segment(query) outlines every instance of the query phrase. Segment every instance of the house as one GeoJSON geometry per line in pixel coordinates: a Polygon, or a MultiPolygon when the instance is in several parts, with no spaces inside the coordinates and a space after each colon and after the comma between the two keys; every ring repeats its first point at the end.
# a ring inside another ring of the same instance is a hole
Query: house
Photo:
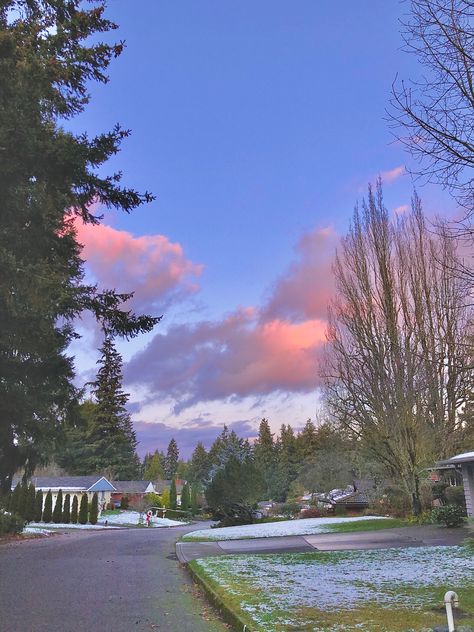
{"type": "Polygon", "coordinates": [[[113,481],[113,485],[115,489],[111,496],[111,501],[116,507],[120,506],[123,497],[126,496],[130,505],[139,502],[144,498],[145,494],[152,493],[158,493],[152,481],[147,481],[139,480],[137,481],[113,481]]]}
{"type": "MultiPolygon", "coordinates": [[[[99,507],[99,511],[103,511],[111,500],[111,495],[115,490],[115,486],[103,476],[95,475],[89,476],[65,476],[37,477],[33,476],[31,480],[37,491],[43,492],[43,505],[47,493],[51,490],[54,508],[59,490],[63,492],[63,499],[66,494],[70,494],[72,504],[74,496],[77,496],[79,504],[83,494],[87,492],[88,500],[90,503],[95,492],[98,492],[99,507]]],[[[17,483],[21,481],[21,477],[14,477],[12,484],[12,490],[16,487],[17,483]]]]}
{"type": "Polygon", "coordinates": [[[441,469],[447,469],[451,468],[461,470],[463,481],[467,514],[470,518],[474,516],[474,451],[459,454],[447,460],[441,461],[437,464],[441,469]]]}

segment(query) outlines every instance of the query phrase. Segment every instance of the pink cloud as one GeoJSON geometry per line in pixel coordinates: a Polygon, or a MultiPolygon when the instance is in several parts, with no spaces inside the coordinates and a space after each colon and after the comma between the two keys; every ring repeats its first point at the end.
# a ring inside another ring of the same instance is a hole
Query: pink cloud
{"type": "Polygon", "coordinates": [[[380,175],[381,178],[384,183],[390,183],[394,181],[406,173],[404,164],[399,166],[394,168],[390,170],[382,172],[380,175]]]}
{"type": "Polygon", "coordinates": [[[174,300],[179,300],[192,294],[199,290],[195,279],[202,274],[203,266],[194,263],[185,257],[182,246],[178,243],[171,242],[166,236],[158,235],[135,236],[128,232],[103,224],[98,225],[84,224],[78,220],[76,227],[79,242],[83,244],[82,256],[87,262],[87,266],[102,286],[114,288],[123,292],[134,291],[134,309],[148,309],[152,306],[164,307],[174,300]]]}
{"type": "Polygon", "coordinates": [[[289,267],[285,274],[275,283],[267,303],[263,310],[264,318],[284,317],[293,320],[315,319],[326,319],[327,305],[334,291],[334,278],[332,272],[332,265],[338,240],[337,236],[331,228],[324,228],[305,233],[296,246],[296,259],[289,267]]]}
{"type": "Polygon", "coordinates": [[[298,323],[277,319],[262,322],[247,310],[237,310],[219,322],[201,322],[194,325],[180,325],[171,327],[165,334],[158,333],[145,350],[135,355],[126,367],[125,377],[129,383],[138,383],[147,385],[154,399],[172,397],[177,401],[176,412],[199,402],[231,398],[241,398],[251,395],[266,395],[276,392],[309,392],[317,387],[317,361],[325,339],[325,322],[321,320],[309,320],[298,323]]]}
{"type": "Polygon", "coordinates": [[[408,211],[408,205],[400,205],[393,210],[394,214],[398,215],[402,215],[408,211]]]}

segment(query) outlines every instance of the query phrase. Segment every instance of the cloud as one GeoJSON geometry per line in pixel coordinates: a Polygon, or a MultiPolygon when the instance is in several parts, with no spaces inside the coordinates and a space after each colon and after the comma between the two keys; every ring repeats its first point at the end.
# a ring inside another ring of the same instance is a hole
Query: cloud
{"type": "Polygon", "coordinates": [[[400,165],[390,170],[381,172],[380,176],[382,180],[382,182],[386,183],[390,183],[396,180],[400,177],[405,174],[406,170],[404,165],[400,165]]]}
{"type": "Polygon", "coordinates": [[[82,256],[86,260],[88,268],[101,286],[114,288],[122,292],[134,291],[133,309],[146,311],[153,307],[162,309],[172,302],[181,300],[195,293],[199,288],[196,279],[202,274],[203,266],[194,263],[185,257],[182,246],[178,243],[171,242],[166,236],[158,235],[135,236],[128,232],[103,224],[96,225],[86,224],[78,221],[76,225],[78,240],[83,246],[82,256]]]}
{"type": "MultiPolygon", "coordinates": [[[[147,452],[166,451],[169,441],[173,438],[177,441],[180,452],[180,456],[186,459],[190,457],[197,443],[201,441],[207,450],[223,429],[223,425],[203,418],[197,418],[178,428],[162,423],[155,423],[140,421],[134,423],[138,441],[138,453],[143,457],[147,452]]],[[[239,437],[254,438],[257,434],[254,424],[246,419],[228,423],[229,430],[234,430],[239,437]]]]}
{"type": "Polygon", "coordinates": [[[294,320],[315,319],[326,319],[328,303],[334,291],[334,277],[332,273],[332,264],[337,244],[337,235],[330,227],[309,232],[302,236],[295,249],[296,253],[296,259],[289,267],[287,271],[275,284],[272,290],[268,301],[263,310],[263,315],[265,319],[282,317],[294,320]]]}
{"type": "Polygon", "coordinates": [[[327,306],[334,290],[331,268],[338,237],[331,228],[309,231],[301,237],[295,248],[296,258],[270,290],[261,307],[238,308],[216,321],[202,321],[190,324],[173,324],[164,332],[158,331],[146,348],[135,354],[125,368],[125,378],[128,385],[145,387],[148,393],[142,402],[145,407],[159,401],[172,400],[175,414],[202,402],[234,402],[249,397],[264,399],[271,395],[290,393],[311,393],[319,384],[318,363],[325,340],[327,306]]]}
{"type": "Polygon", "coordinates": [[[408,205],[400,205],[393,210],[394,214],[398,215],[402,215],[406,213],[407,212],[409,208],[408,205]]]}

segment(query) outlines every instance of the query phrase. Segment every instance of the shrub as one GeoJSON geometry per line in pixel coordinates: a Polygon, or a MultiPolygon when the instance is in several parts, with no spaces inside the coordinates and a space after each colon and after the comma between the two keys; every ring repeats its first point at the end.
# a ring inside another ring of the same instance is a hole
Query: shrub
{"type": "Polygon", "coordinates": [[[63,503],[63,499],[62,490],[59,490],[53,512],[52,517],[53,522],[57,524],[61,523],[62,519],[63,503]]]}
{"type": "Polygon", "coordinates": [[[78,520],[78,497],[75,495],[73,498],[71,510],[71,514],[70,521],[73,524],[77,524],[78,520]]]}
{"type": "Polygon", "coordinates": [[[121,499],[120,508],[125,510],[129,508],[129,501],[128,496],[124,495],[123,495],[121,499]]]}
{"type": "Polygon", "coordinates": [[[106,506],[106,510],[110,511],[114,511],[116,508],[115,503],[113,502],[108,502],[106,506]]]}
{"type": "Polygon", "coordinates": [[[97,524],[99,511],[98,502],[98,495],[96,491],[93,495],[89,516],[89,519],[90,523],[94,525],[97,524]]]}
{"type": "Polygon", "coordinates": [[[447,504],[451,504],[460,507],[465,510],[465,503],[464,486],[450,486],[446,488],[445,493],[447,504]]]}
{"type": "Polygon", "coordinates": [[[52,495],[51,490],[49,490],[46,496],[44,505],[43,514],[43,521],[46,523],[50,523],[52,519],[52,495]]]}
{"type": "Polygon", "coordinates": [[[162,507],[162,503],[161,498],[158,494],[154,493],[147,493],[149,494],[145,494],[144,498],[146,505],[146,507],[162,507]]]}
{"type": "Polygon", "coordinates": [[[161,498],[162,506],[166,508],[169,508],[170,506],[170,493],[169,489],[164,489],[162,493],[161,498]]]}
{"type": "Polygon", "coordinates": [[[166,512],[166,518],[176,520],[185,520],[189,518],[191,518],[191,513],[178,510],[167,509],[166,512]]]}
{"type": "Polygon", "coordinates": [[[22,517],[17,514],[8,512],[0,511],[0,534],[17,534],[21,533],[26,523],[26,521],[22,517]]]}
{"type": "Polygon", "coordinates": [[[347,516],[347,509],[344,505],[340,505],[336,504],[334,508],[334,514],[335,516],[342,517],[347,516]]]}
{"type": "Polygon", "coordinates": [[[70,494],[66,494],[64,499],[64,503],[62,517],[62,522],[66,524],[69,524],[71,520],[71,507],[70,494]]]}
{"type": "Polygon", "coordinates": [[[182,510],[186,511],[189,509],[190,503],[190,494],[188,482],[183,485],[181,496],[181,501],[180,506],[182,510]]]}
{"type": "Polygon", "coordinates": [[[88,499],[87,494],[83,494],[81,498],[78,520],[79,523],[84,525],[87,524],[88,518],[88,499]]]}
{"type": "Polygon", "coordinates": [[[382,494],[371,503],[371,509],[377,513],[388,514],[397,517],[405,517],[411,513],[412,505],[409,494],[403,488],[393,485],[385,487],[382,494]]]}
{"type": "Polygon", "coordinates": [[[304,519],[309,518],[319,518],[323,516],[323,514],[319,508],[315,507],[309,507],[311,508],[304,509],[300,512],[299,516],[304,519]]]}
{"type": "Polygon", "coordinates": [[[42,518],[43,508],[43,494],[41,490],[36,491],[35,506],[35,521],[40,522],[42,518]]]}
{"type": "Polygon", "coordinates": [[[432,510],[431,515],[432,522],[443,525],[447,527],[460,527],[465,520],[465,517],[463,509],[455,505],[448,505],[436,508],[432,510]]]}

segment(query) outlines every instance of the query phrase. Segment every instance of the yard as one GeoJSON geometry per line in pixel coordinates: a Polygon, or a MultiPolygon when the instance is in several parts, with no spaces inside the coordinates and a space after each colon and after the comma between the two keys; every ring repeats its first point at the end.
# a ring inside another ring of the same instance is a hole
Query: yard
{"type": "Polygon", "coordinates": [[[218,596],[228,607],[239,615],[249,631],[282,632],[298,631],[327,632],[402,632],[408,631],[427,632],[437,626],[446,625],[445,611],[442,605],[445,591],[454,589],[460,597],[459,629],[470,629],[474,624],[474,554],[469,548],[460,546],[360,551],[350,551],[210,557],[191,562],[191,568],[218,596]]]}
{"type": "Polygon", "coordinates": [[[220,528],[193,531],[182,538],[186,541],[211,541],[260,538],[270,537],[311,535],[327,533],[361,531],[368,531],[405,526],[407,522],[397,519],[374,516],[348,518],[340,517],[299,519],[220,528]]]}

